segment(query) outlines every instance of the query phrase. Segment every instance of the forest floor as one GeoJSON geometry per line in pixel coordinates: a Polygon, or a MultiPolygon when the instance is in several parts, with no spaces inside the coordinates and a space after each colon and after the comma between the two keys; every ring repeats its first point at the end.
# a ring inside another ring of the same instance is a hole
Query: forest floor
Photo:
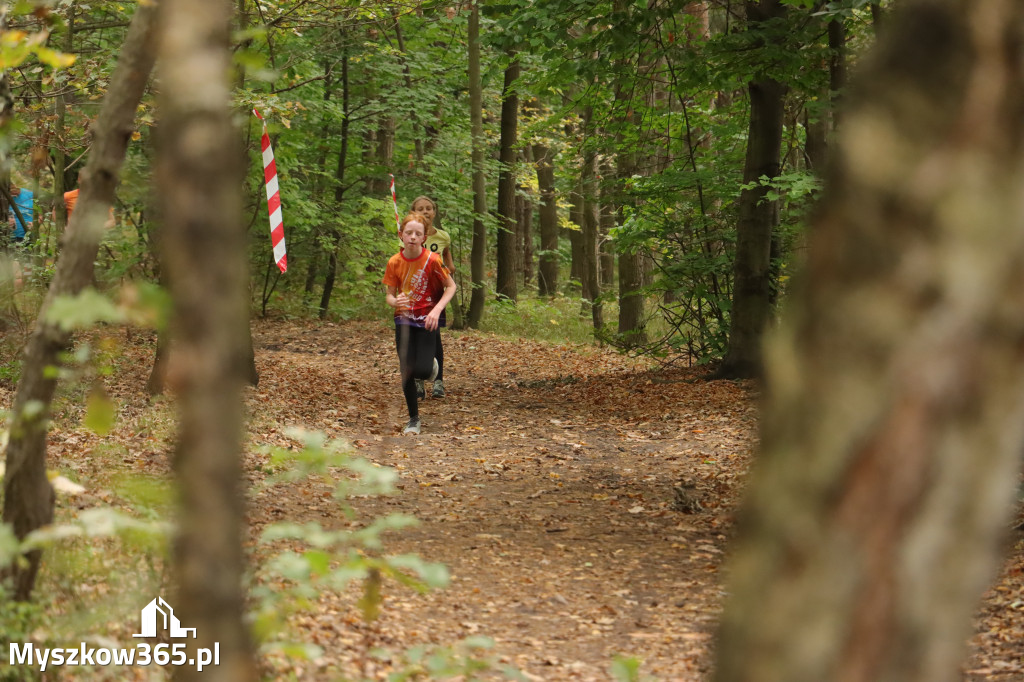
{"type": "MultiPolygon", "coordinates": [[[[245,471],[252,485],[249,508],[252,542],[266,525],[283,520],[341,528],[350,525],[330,499],[331,484],[320,479],[261,489],[268,467],[259,445],[294,445],[285,427],[299,426],[349,441],[358,456],[399,471],[398,495],[356,498],[350,502],[362,520],[399,512],[415,515],[421,524],[386,534],[383,548],[389,554],[416,553],[425,560],[447,564],[452,577],[449,587],[421,594],[391,581],[384,582],[382,614],[371,626],[361,621],[357,590],[320,592],[311,610],[290,620],[292,634],[323,649],[317,660],[286,666],[301,680],[382,679],[399,665],[397,659],[367,657],[368,648],[406,649],[419,644],[449,645],[476,634],[495,640],[490,656],[522,671],[529,680],[610,680],[612,661],[618,654],[638,659],[645,679],[688,682],[710,679],[713,636],[723,596],[723,566],[734,524],[734,515],[754,449],[757,416],[755,388],[749,382],[705,381],[699,368],[657,366],[594,348],[516,340],[478,333],[444,331],[447,397],[422,401],[423,433],[417,437],[400,435],[405,419],[390,324],[257,322],[253,333],[260,384],[245,393],[250,420],[245,471]],[[677,509],[675,488],[685,481],[684,490],[700,503],[687,510],[677,509]]],[[[962,680],[1024,681],[1024,536],[1015,533],[1000,575],[979,609],[962,680]]],[[[152,343],[139,338],[127,351],[139,355],[118,374],[112,393],[123,404],[145,412],[144,387],[152,343]]],[[[125,461],[149,473],[167,472],[167,458],[144,443],[128,444],[125,461]]],[[[67,456],[68,433],[51,438],[51,457],[67,456]]]]}

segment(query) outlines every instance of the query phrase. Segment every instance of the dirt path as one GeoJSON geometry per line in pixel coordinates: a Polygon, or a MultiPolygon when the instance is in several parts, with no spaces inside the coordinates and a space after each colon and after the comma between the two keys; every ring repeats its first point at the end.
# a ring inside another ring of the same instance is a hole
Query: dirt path
{"type": "MultiPolygon", "coordinates": [[[[302,671],[303,679],[331,679],[363,658],[368,644],[403,649],[417,643],[449,644],[470,635],[483,634],[496,640],[496,655],[537,680],[607,680],[613,656],[623,654],[643,659],[642,672],[661,680],[706,680],[712,657],[709,650],[722,589],[719,574],[736,501],[753,447],[755,414],[753,387],[743,383],[694,381],[694,371],[650,369],[614,354],[468,334],[445,333],[448,398],[421,403],[424,431],[418,438],[398,435],[405,418],[389,329],[377,323],[305,327],[262,325],[255,340],[263,380],[249,400],[261,423],[297,423],[351,440],[363,457],[400,470],[402,494],[394,498],[358,500],[356,508],[367,517],[398,511],[415,514],[423,525],[389,536],[388,552],[413,552],[451,568],[452,586],[422,597],[392,585],[386,589],[383,616],[372,630],[359,622],[351,595],[323,594],[316,613],[299,619],[296,626],[326,651],[324,657],[302,671]],[[674,508],[674,487],[684,479],[702,508],[687,514],[674,508]]],[[[1021,554],[1018,546],[985,604],[964,680],[1021,680],[1021,554]]],[[[276,518],[316,519],[330,526],[331,511],[317,502],[326,488],[310,485],[254,503],[253,522],[257,528],[276,518]]],[[[383,676],[392,666],[386,660],[364,668],[371,675],[383,676]]]]}
{"type": "MultiPolygon", "coordinates": [[[[320,480],[266,489],[267,459],[260,446],[296,444],[284,432],[295,424],[352,442],[356,454],[399,471],[400,495],[352,501],[361,521],[396,512],[412,513],[422,524],[384,537],[387,554],[413,553],[450,567],[450,587],[423,595],[386,581],[382,616],[371,628],[360,621],[356,590],[321,592],[309,611],[289,619],[297,639],[320,645],[324,655],[315,661],[268,671],[267,679],[340,680],[360,675],[381,680],[399,663],[391,658],[369,660],[366,652],[377,646],[399,651],[418,645],[451,645],[473,634],[494,638],[493,656],[523,671],[532,681],[609,680],[613,657],[621,654],[642,659],[641,673],[663,682],[703,682],[710,679],[712,638],[722,595],[722,564],[755,438],[756,406],[751,384],[697,381],[695,370],[652,368],[610,352],[497,338],[481,334],[445,332],[448,398],[420,403],[425,428],[419,438],[399,435],[405,420],[390,326],[380,323],[331,324],[258,322],[253,333],[261,384],[245,392],[249,419],[246,474],[250,482],[251,547],[265,559],[254,538],[270,523],[316,521],[333,530],[350,524],[330,498],[331,485],[320,480]],[[676,510],[674,488],[681,484],[700,509],[676,510]]],[[[107,470],[112,460],[144,476],[168,476],[174,414],[168,401],[147,402],[144,387],[153,351],[153,338],[133,334],[109,389],[120,405],[120,423],[110,446],[81,427],[78,401],[62,401],[48,449],[52,462],[95,490],[79,498],[62,498],[61,516],[95,505],[126,506],[107,470]]],[[[966,682],[1021,682],[1024,678],[1024,541],[1015,532],[1000,574],[980,608],[962,679],[966,682]]],[[[110,627],[120,635],[137,612],[136,599],[110,627]]],[[[114,591],[101,574],[87,578],[94,593],[114,591]]],[[[9,405],[11,389],[0,384],[0,404],[9,405]]]]}
{"type": "MultiPolygon", "coordinates": [[[[418,438],[397,435],[405,418],[389,331],[377,324],[304,329],[263,328],[256,339],[263,375],[256,402],[274,393],[289,394],[305,425],[353,440],[360,455],[401,471],[400,497],[358,501],[358,511],[369,516],[398,511],[415,514],[423,524],[393,536],[386,544],[391,552],[413,552],[448,565],[454,577],[450,588],[420,597],[399,589],[390,590],[379,630],[383,643],[453,642],[474,633],[494,637],[500,657],[541,680],[605,679],[614,654],[643,657],[644,671],[663,679],[698,679],[708,666],[707,650],[720,592],[717,577],[731,497],[749,457],[754,415],[748,387],[730,382],[690,383],[687,371],[638,372],[637,363],[609,353],[446,333],[447,398],[421,403],[424,431],[418,438]],[[673,486],[686,477],[708,509],[693,515],[673,510],[673,486]]],[[[359,633],[339,631],[338,615],[350,610],[351,598],[324,596],[321,613],[303,624],[329,653],[324,666],[359,656],[359,633]]],[[[276,500],[277,516],[321,517],[305,508],[318,491],[293,487],[298,499],[276,500]]],[[[287,406],[278,419],[288,422],[287,406]]]]}

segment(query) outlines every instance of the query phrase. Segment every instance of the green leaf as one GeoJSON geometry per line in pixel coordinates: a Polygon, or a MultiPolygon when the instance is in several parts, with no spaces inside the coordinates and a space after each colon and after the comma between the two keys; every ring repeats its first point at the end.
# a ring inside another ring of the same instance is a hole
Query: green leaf
{"type": "Polygon", "coordinates": [[[13,530],[13,527],[9,524],[0,524],[0,568],[9,566],[21,553],[20,543],[13,530]]]}
{"type": "Polygon", "coordinates": [[[322,551],[307,551],[304,555],[311,569],[312,573],[319,575],[324,575],[329,571],[330,565],[330,555],[322,551]]]}
{"type": "Polygon", "coordinates": [[[640,660],[636,658],[630,657],[617,656],[612,663],[610,673],[619,682],[639,682],[640,678],[640,660]]]}
{"type": "Polygon", "coordinates": [[[112,429],[116,420],[116,411],[114,403],[110,400],[101,386],[97,386],[89,393],[86,403],[86,413],[83,424],[99,436],[106,436],[112,429]]]}
{"type": "Polygon", "coordinates": [[[59,296],[55,298],[47,312],[47,320],[56,324],[64,331],[87,328],[99,322],[119,322],[123,320],[123,315],[116,305],[108,298],[90,287],[85,289],[76,296],[59,296]]]}
{"type": "Polygon", "coordinates": [[[75,55],[59,52],[55,50],[41,46],[37,46],[32,49],[40,61],[54,68],[67,68],[74,64],[77,59],[75,55]]]}
{"type": "Polygon", "coordinates": [[[492,649],[495,645],[495,641],[489,637],[481,635],[473,635],[462,640],[462,643],[465,647],[475,649],[492,649]]]}

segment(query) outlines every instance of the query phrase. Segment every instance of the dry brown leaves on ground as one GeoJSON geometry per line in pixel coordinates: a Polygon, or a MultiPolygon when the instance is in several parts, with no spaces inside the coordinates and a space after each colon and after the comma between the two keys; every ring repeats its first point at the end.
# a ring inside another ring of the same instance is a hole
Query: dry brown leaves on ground
{"type": "MultiPolygon", "coordinates": [[[[381,614],[371,626],[362,622],[354,593],[321,592],[312,610],[291,619],[292,633],[324,650],[317,660],[288,666],[303,680],[333,680],[360,675],[383,679],[394,662],[366,659],[368,646],[401,650],[417,644],[450,644],[470,635],[486,635],[497,642],[493,654],[535,680],[608,680],[612,658],[620,653],[642,659],[642,673],[661,680],[695,681],[709,679],[712,639],[722,594],[721,569],[736,505],[753,450],[756,415],[754,388],[745,382],[703,381],[697,369],[653,367],[606,351],[444,331],[446,398],[422,401],[423,432],[418,438],[399,434],[406,419],[390,328],[380,323],[312,324],[259,322],[253,335],[261,383],[245,395],[250,416],[246,468],[253,492],[250,501],[251,544],[258,562],[265,551],[253,542],[263,528],[283,519],[340,528],[347,524],[330,500],[328,483],[310,481],[267,490],[258,485],[267,474],[260,445],[293,445],[285,428],[297,425],[350,441],[357,455],[400,472],[398,496],[352,500],[361,520],[399,511],[415,515],[422,524],[386,536],[387,553],[411,552],[450,567],[451,586],[423,595],[386,581],[381,614]]],[[[1024,608],[1021,549],[1018,542],[979,614],[964,680],[1020,680],[1024,608]]],[[[136,423],[148,409],[143,392],[152,340],[136,339],[127,351],[138,355],[110,384],[123,418],[136,423]]],[[[167,474],[167,442],[150,429],[121,428],[125,463],[155,476],[167,474]]],[[[96,440],[82,432],[56,429],[50,452],[87,479],[94,473],[74,454],[96,440]]]]}

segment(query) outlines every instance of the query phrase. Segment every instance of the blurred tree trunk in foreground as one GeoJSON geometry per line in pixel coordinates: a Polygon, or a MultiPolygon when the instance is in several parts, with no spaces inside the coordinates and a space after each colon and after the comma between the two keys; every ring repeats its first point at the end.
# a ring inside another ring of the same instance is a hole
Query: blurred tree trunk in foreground
{"type": "MultiPolygon", "coordinates": [[[[70,345],[71,332],[46,316],[55,298],[80,294],[92,281],[95,261],[119,179],[128,143],[134,130],[134,118],[153,67],[155,52],[153,48],[156,20],[155,5],[140,4],[134,15],[99,115],[94,126],[95,132],[88,161],[80,176],[80,198],[66,231],[53,279],[24,353],[24,363],[12,407],[9,442],[6,451],[3,521],[11,524],[19,539],[53,520],[53,491],[46,474],[46,440],[49,427],[49,412],[58,378],[51,368],[61,366],[60,354],[70,345]]],[[[42,551],[29,553],[27,565],[13,567],[16,598],[27,599],[32,591],[42,551]]]]}
{"type": "Polygon", "coordinates": [[[780,329],[767,343],[762,448],[741,519],[718,648],[717,682],[939,682],[956,679],[975,607],[993,573],[1018,479],[1024,419],[1024,89],[1024,4],[1007,0],[931,0],[905,3],[895,14],[851,95],[835,155],[836,166],[811,235],[808,262],[780,329]]]}
{"type": "Polygon", "coordinates": [[[246,376],[247,290],[245,234],[241,218],[242,146],[231,119],[229,34],[231,11],[230,0],[164,0],[161,4],[161,117],[157,179],[163,201],[165,262],[173,300],[172,334],[176,345],[167,377],[179,397],[180,429],[174,464],[181,487],[178,537],[175,544],[174,565],[179,592],[174,604],[183,623],[196,629],[196,639],[188,639],[189,658],[196,658],[195,649],[220,646],[222,664],[201,673],[186,665],[174,668],[175,679],[242,682],[256,679],[251,643],[243,619],[243,497],[241,488],[242,388],[246,376]]]}

